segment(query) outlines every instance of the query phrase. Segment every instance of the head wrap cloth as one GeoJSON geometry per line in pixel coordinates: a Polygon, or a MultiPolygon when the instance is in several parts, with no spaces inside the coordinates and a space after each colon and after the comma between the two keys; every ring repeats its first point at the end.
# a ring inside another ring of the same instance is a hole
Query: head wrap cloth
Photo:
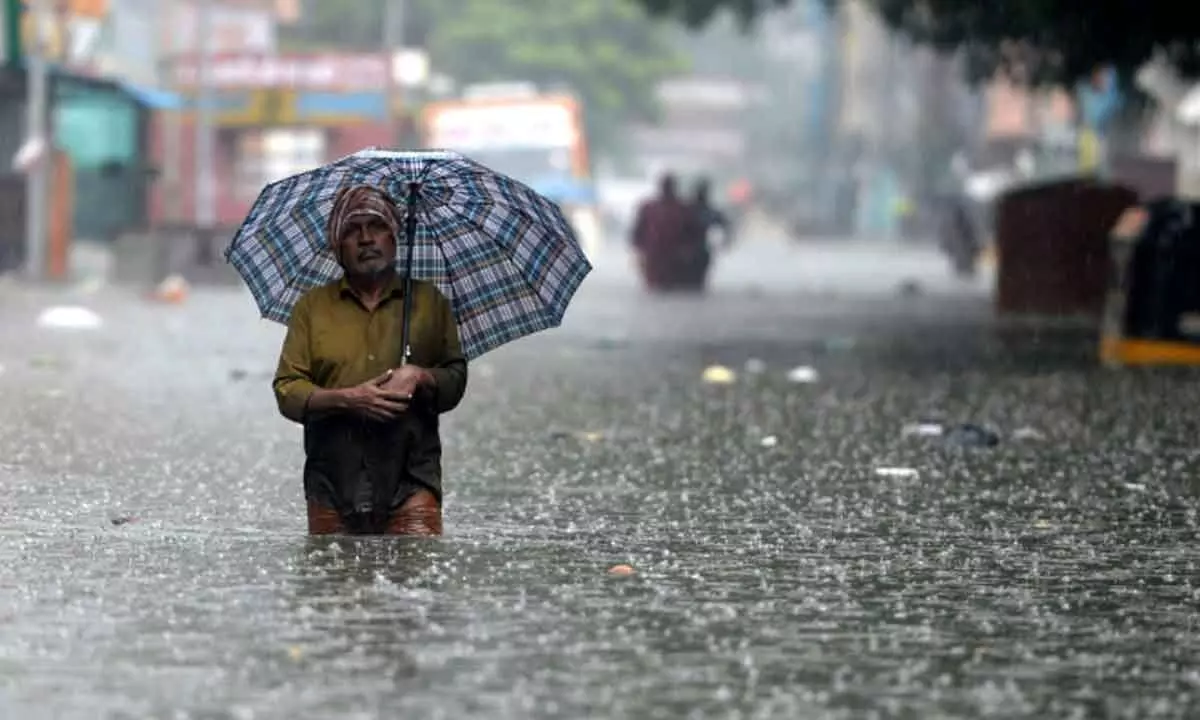
{"type": "Polygon", "coordinates": [[[335,198],[329,217],[326,230],[331,249],[337,256],[340,240],[350,224],[356,221],[361,222],[369,218],[381,221],[390,229],[395,238],[400,228],[400,213],[397,207],[381,190],[369,185],[358,185],[341,189],[335,198]]]}

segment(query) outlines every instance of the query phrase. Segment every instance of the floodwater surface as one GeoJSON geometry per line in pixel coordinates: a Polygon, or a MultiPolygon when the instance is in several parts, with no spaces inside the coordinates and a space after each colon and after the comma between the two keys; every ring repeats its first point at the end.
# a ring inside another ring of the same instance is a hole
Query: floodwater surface
{"type": "Polygon", "coordinates": [[[85,299],[105,320],[98,330],[54,333],[36,328],[33,319],[48,298],[5,287],[0,352],[0,718],[500,718],[1188,717],[1200,706],[1200,635],[1197,631],[1196,379],[1191,373],[1102,372],[1086,335],[1002,331],[987,321],[982,301],[937,298],[841,300],[754,292],[648,301],[626,287],[598,282],[583,290],[566,326],[474,363],[468,400],[446,421],[446,537],[432,540],[308,539],[300,494],[300,431],[276,415],[268,384],[282,330],[256,320],[249,297],[234,291],[200,291],[182,307],[160,307],[113,289],[85,299]],[[995,447],[961,447],[904,432],[911,423],[980,423],[1000,436],[995,447]],[[702,383],[704,369],[719,362],[735,372],[729,384],[702,383]],[[803,383],[787,379],[796,365],[812,366],[803,383]]]}

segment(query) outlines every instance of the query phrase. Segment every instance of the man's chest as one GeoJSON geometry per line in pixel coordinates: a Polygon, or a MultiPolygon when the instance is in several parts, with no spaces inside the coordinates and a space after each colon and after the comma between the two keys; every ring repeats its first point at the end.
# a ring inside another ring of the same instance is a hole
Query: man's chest
{"type": "MultiPolygon", "coordinates": [[[[310,349],[314,374],[326,386],[349,386],[363,382],[401,364],[402,360],[402,302],[395,300],[371,311],[348,302],[334,307],[312,318],[310,349]]],[[[415,308],[411,320],[410,344],[413,348],[415,363],[429,362],[428,355],[435,333],[424,313],[415,308]]]]}

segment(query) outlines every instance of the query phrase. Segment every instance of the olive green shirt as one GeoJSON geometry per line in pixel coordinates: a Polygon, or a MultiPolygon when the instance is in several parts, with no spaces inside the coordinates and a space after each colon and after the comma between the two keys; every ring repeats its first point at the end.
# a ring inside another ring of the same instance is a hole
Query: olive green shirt
{"type": "Polygon", "coordinates": [[[307,499],[348,512],[383,503],[398,505],[415,489],[428,488],[441,498],[441,445],[437,416],[458,406],[467,386],[467,363],[461,350],[458,329],[449,301],[430,283],[414,281],[410,330],[411,363],[430,371],[436,381],[433,389],[419,392],[403,418],[391,423],[378,423],[348,416],[308,418],[305,409],[314,390],[353,387],[400,366],[404,283],[395,277],[375,310],[367,310],[343,279],[308,291],[294,306],[272,385],[280,412],[286,418],[305,425],[305,484],[307,499]],[[376,493],[387,491],[390,497],[369,499],[372,487],[376,493]]]}
{"type": "MultiPolygon", "coordinates": [[[[301,297],[293,308],[273,385],[280,412],[288,419],[303,424],[308,399],[316,388],[333,389],[353,387],[401,365],[403,282],[398,277],[392,281],[380,305],[369,312],[356,297],[344,279],[313,289],[301,297]]],[[[438,414],[452,410],[462,399],[467,383],[467,365],[462,353],[457,326],[448,300],[430,283],[415,281],[413,287],[410,344],[412,351],[411,363],[430,371],[436,380],[435,405],[438,414]]]]}

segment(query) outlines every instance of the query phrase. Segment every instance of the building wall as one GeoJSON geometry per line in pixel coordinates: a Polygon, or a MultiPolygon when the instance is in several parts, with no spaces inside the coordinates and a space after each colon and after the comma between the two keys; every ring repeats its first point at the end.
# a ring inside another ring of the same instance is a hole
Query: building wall
{"type": "MultiPolygon", "coordinates": [[[[219,131],[214,162],[214,170],[217,180],[216,217],[220,227],[235,227],[242,222],[254,200],[237,197],[235,177],[235,130],[219,131]]],[[[393,134],[388,123],[362,122],[327,128],[326,161],[331,161],[373,145],[385,146],[390,144],[393,134]]],[[[181,124],[182,141],[179,156],[180,185],[178,200],[182,223],[191,224],[195,217],[195,178],[194,127],[190,119],[184,118],[181,124]]],[[[165,123],[163,115],[159,113],[151,122],[150,144],[153,163],[161,168],[165,159],[165,123]]],[[[150,215],[153,222],[171,222],[167,216],[166,189],[160,181],[150,192],[150,215]]]]}
{"type": "Polygon", "coordinates": [[[654,174],[666,170],[687,174],[705,174],[735,171],[744,158],[746,147],[745,115],[754,101],[754,87],[735,78],[704,76],[689,76],[665,81],[658,87],[658,99],[661,109],[661,120],[657,125],[633,127],[630,134],[633,147],[647,174],[654,174]]]}
{"type": "MultiPolygon", "coordinates": [[[[157,85],[163,81],[172,56],[197,52],[196,14],[190,3],[164,0],[110,0],[106,31],[96,52],[98,68],[104,73],[141,85],[157,85]]],[[[277,49],[277,9],[274,3],[263,0],[220,0],[211,2],[211,52],[216,53],[274,53],[277,49]]]]}

